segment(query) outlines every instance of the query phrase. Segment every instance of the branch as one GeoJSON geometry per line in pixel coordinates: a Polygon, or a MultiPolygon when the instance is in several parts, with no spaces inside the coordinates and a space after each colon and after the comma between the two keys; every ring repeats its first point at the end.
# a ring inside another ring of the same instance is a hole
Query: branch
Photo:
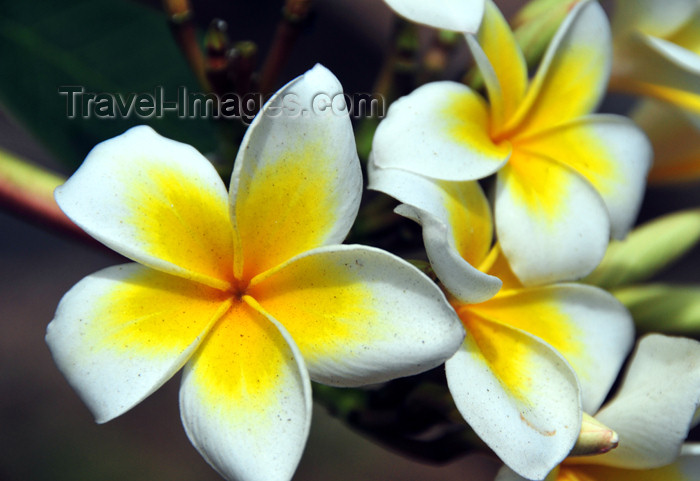
{"type": "Polygon", "coordinates": [[[53,193],[56,187],[64,183],[66,179],[47,170],[26,162],[4,150],[0,149],[0,208],[5,210],[21,218],[55,231],[94,245],[101,245],[71,221],[60,209],[54,200],[53,193]]]}

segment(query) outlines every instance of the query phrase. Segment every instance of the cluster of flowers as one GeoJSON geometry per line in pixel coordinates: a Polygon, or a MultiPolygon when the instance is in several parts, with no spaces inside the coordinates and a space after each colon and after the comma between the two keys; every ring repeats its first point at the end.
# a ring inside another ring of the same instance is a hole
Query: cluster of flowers
{"type": "MultiPolygon", "coordinates": [[[[532,79],[511,29],[493,2],[480,0],[428,2],[387,0],[401,15],[426,24],[465,32],[489,99],[458,82],[430,82],[394,103],[376,132],[368,168],[369,187],[399,200],[396,212],[420,224],[427,256],[441,287],[408,262],[377,248],[342,244],[358,213],[363,185],[350,118],[327,112],[292,117],[264,115],[291,93],[304,101],[319,93],[342,94],[340,82],[320,65],[280,89],[251,124],[241,145],[228,191],[211,163],[192,147],[161,137],[148,127],[137,127],[94,148],[78,171],[55,193],[59,205],[72,220],[95,238],[135,262],[88,275],[63,297],[46,339],[58,366],[101,423],[132,408],[184,367],[180,397],[182,420],[190,440],[212,466],[229,480],[291,480],[309,433],[312,381],[335,386],[358,386],[416,374],[443,364],[454,402],[467,423],[506,464],[496,479],[600,480],[689,480],[700,476],[700,450],[683,444],[700,398],[700,343],[687,339],[649,334],[638,343],[616,397],[600,409],[635,343],[634,323],[629,313],[608,291],[574,281],[588,275],[604,257],[610,238],[623,238],[634,224],[654,150],[661,148],[669,129],[651,127],[662,117],[655,109],[686,108],[688,128],[695,128],[700,108],[697,98],[668,82],[691,82],[698,94],[700,2],[618,1],[624,17],[614,29],[621,40],[615,43],[604,11],[594,0],[577,3],[566,16],[532,79]],[[614,52],[626,62],[612,73],[618,83],[628,74],[638,93],[651,93],[675,106],[645,106],[635,115],[647,121],[652,142],[629,118],[593,113],[607,89],[614,52]],[[595,456],[570,456],[591,435],[595,456]],[[490,203],[477,180],[496,174],[490,203]],[[644,69],[632,61],[642,55],[657,63],[644,69]],[[683,51],[682,39],[695,44],[683,51]]],[[[657,168],[659,178],[684,170],[689,154],[657,168]]]]}

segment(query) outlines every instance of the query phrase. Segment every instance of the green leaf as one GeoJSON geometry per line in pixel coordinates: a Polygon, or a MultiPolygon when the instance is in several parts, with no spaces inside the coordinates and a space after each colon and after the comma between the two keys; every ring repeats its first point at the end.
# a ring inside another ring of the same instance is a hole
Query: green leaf
{"type": "Polygon", "coordinates": [[[612,292],[630,311],[640,332],[653,331],[674,334],[700,334],[700,285],[681,286],[662,284],[649,284],[640,286],[630,286],[617,289],[612,292]]]}
{"type": "Polygon", "coordinates": [[[612,241],[602,262],[583,282],[596,285],[608,289],[640,282],[650,278],[691,249],[700,239],[700,209],[691,209],[664,216],[647,223],[632,231],[624,241],[612,241]]]}
{"type": "Polygon", "coordinates": [[[121,133],[131,126],[147,123],[164,135],[191,144],[205,152],[214,149],[216,145],[213,125],[206,119],[180,119],[168,113],[161,119],[144,119],[132,114],[126,118],[120,115],[113,119],[97,118],[67,118],[68,95],[59,95],[59,88],[65,86],[79,86],[92,93],[122,94],[125,98],[131,93],[153,94],[157,86],[163,86],[165,101],[175,100],[179,86],[186,87],[190,93],[199,91],[193,76],[173,40],[165,16],[159,12],[129,1],[89,0],[34,0],[30,2],[3,2],[0,24],[0,104],[29,129],[48,150],[70,167],[76,167],[95,144],[121,133]]]}

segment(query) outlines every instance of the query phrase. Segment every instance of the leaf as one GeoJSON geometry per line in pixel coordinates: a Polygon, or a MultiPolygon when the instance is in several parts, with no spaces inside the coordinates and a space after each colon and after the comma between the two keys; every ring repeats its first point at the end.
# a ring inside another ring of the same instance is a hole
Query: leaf
{"type": "Polygon", "coordinates": [[[624,241],[612,241],[601,264],[587,277],[582,281],[607,289],[637,283],[648,279],[685,254],[700,240],[700,209],[690,209],[661,217],[638,227],[624,241]]]}
{"type": "Polygon", "coordinates": [[[79,165],[91,148],[99,142],[122,133],[131,126],[147,122],[164,135],[191,144],[205,152],[215,148],[214,126],[205,119],[185,120],[169,114],[161,119],[144,119],[132,114],[124,118],[119,114],[116,119],[95,118],[67,118],[67,95],[59,95],[59,87],[78,86],[91,93],[122,94],[125,99],[131,93],[153,93],[158,86],[163,86],[165,101],[175,101],[180,85],[190,92],[198,92],[194,78],[171,36],[166,17],[151,9],[132,2],[101,0],[64,0],[60,2],[37,0],[30,2],[3,2],[3,12],[0,18],[0,103],[58,158],[71,168],[79,165]]]}
{"type": "Polygon", "coordinates": [[[612,291],[616,298],[630,310],[638,329],[642,332],[654,331],[673,334],[700,334],[700,285],[681,286],[662,284],[647,284],[649,285],[623,287],[612,291]]]}

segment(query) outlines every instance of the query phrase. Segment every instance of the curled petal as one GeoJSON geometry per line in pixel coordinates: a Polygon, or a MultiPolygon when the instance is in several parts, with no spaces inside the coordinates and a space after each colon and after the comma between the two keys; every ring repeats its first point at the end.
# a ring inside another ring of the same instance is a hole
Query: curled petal
{"type": "Polygon", "coordinates": [[[630,121],[624,117],[613,115],[590,115],[557,127],[532,138],[522,140],[519,144],[520,148],[534,152],[567,165],[587,179],[601,196],[605,204],[611,220],[612,235],[616,238],[624,237],[635,221],[645,188],[645,180],[652,161],[652,149],[644,133],[630,121]]]}
{"type": "Polygon", "coordinates": [[[224,184],[211,163],[192,147],[160,136],[149,127],[141,126],[100,144],[92,150],[76,173],[62,186],[56,189],[55,196],[60,208],[77,224],[93,237],[126,257],[153,268],[222,289],[228,288],[232,279],[232,232],[227,210],[227,196],[224,184]]]}
{"type": "Polygon", "coordinates": [[[468,332],[464,345],[446,364],[448,386],[459,411],[474,430],[504,462],[519,474],[529,479],[542,479],[567,455],[578,438],[581,422],[580,390],[574,372],[564,359],[551,348],[526,332],[486,320],[468,312],[469,306],[457,308],[468,332]]]}
{"type": "Polygon", "coordinates": [[[488,254],[493,238],[493,231],[490,208],[481,188],[476,182],[452,182],[432,180],[398,169],[383,169],[376,167],[371,157],[368,167],[370,181],[369,188],[385,192],[406,204],[396,208],[396,212],[421,224],[425,247],[433,269],[440,280],[451,294],[463,302],[481,302],[493,296],[501,286],[501,282],[496,278],[477,270],[488,254]]]}
{"type": "Polygon", "coordinates": [[[126,264],[105,269],[85,278],[73,287],[61,300],[54,318],[48,327],[46,339],[55,361],[62,372],[96,417],[97,422],[105,422],[125,412],[156,390],[181,368],[199,344],[209,328],[221,315],[228,305],[222,293],[207,287],[134,264],[126,264]]]}
{"type": "Polygon", "coordinates": [[[691,339],[667,337],[660,335],[648,335],[640,341],[618,393],[595,417],[616,431],[620,437],[620,445],[614,450],[595,458],[595,463],[615,467],[641,469],[655,468],[671,463],[679,454],[700,399],[700,343],[691,339]]]}
{"type": "Polygon", "coordinates": [[[352,129],[340,83],[327,68],[318,65],[284,87],[264,107],[249,128],[241,145],[231,181],[231,201],[234,223],[238,236],[236,240],[236,274],[246,280],[305,251],[319,246],[340,243],[346,236],[357,214],[362,190],[362,178],[352,129]]]}
{"type": "Polygon", "coordinates": [[[372,149],[374,161],[378,167],[402,169],[431,178],[458,181],[479,179],[495,172],[507,161],[510,154],[510,144],[495,145],[489,136],[489,115],[487,105],[478,94],[460,83],[442,81],[425,84],[392,104],[385,119],[380,122],[374,137],[372,149]]]}
{"type": "Polygon", "coordinates": [[[601,198],[590,183],[568,167],[552,160],[523,152],[519,152],[498,174],[495,201],[495,213],[497,237],[513,271],[524,284],[541,284],[580,278],[591,272],[603,258],[610,236],[610,222],[606,207],[601,198]]]}
{"type": "Polygon", "coordinates": [[[384,0],[396,13],[414,22],[441,29],[462,32],[477,32],[484,12],[484,0],[435,0],[429,3],[421,0],[384,0]]]}
{"type": "Polygon", "coordinates": [[[415,374],[442,364],[461,344],[464,334],[461,324],[442,293],[432,281],[410,264],[381,250],[362,246],[332,246],[311,251],[292,260],[278,269],[253,280],[249,291],[266,312],[283,323],[295,340],[315,381],[338,386],[353,386],[384,381],[397,377],[415,374]]]}
{"type": "Polygon", "coordinates": [[[304,448],[309,431],[311,415],[311,398],[310,383],[300,355],[292,340],[282,327],[250,305],[238,301],[214,328],[185,369],[180,392],[180,403],[182,420],[189,439],[211,466],[226,478],[239,481],[287,481],[292,478],[304,448]]]}
{"type": "Polygon", "coordinates": [[[397,207],[396,212],[421,224],[426,252],[432,267],[436,275],[453,297],[462,302],[469,303],[482,302],[494,296],[503,284],[497,277],[483,273],[466,261],[459,253],[455,246],[454,237],[454,229],[428,213],[404,204],[397,207]]]}

